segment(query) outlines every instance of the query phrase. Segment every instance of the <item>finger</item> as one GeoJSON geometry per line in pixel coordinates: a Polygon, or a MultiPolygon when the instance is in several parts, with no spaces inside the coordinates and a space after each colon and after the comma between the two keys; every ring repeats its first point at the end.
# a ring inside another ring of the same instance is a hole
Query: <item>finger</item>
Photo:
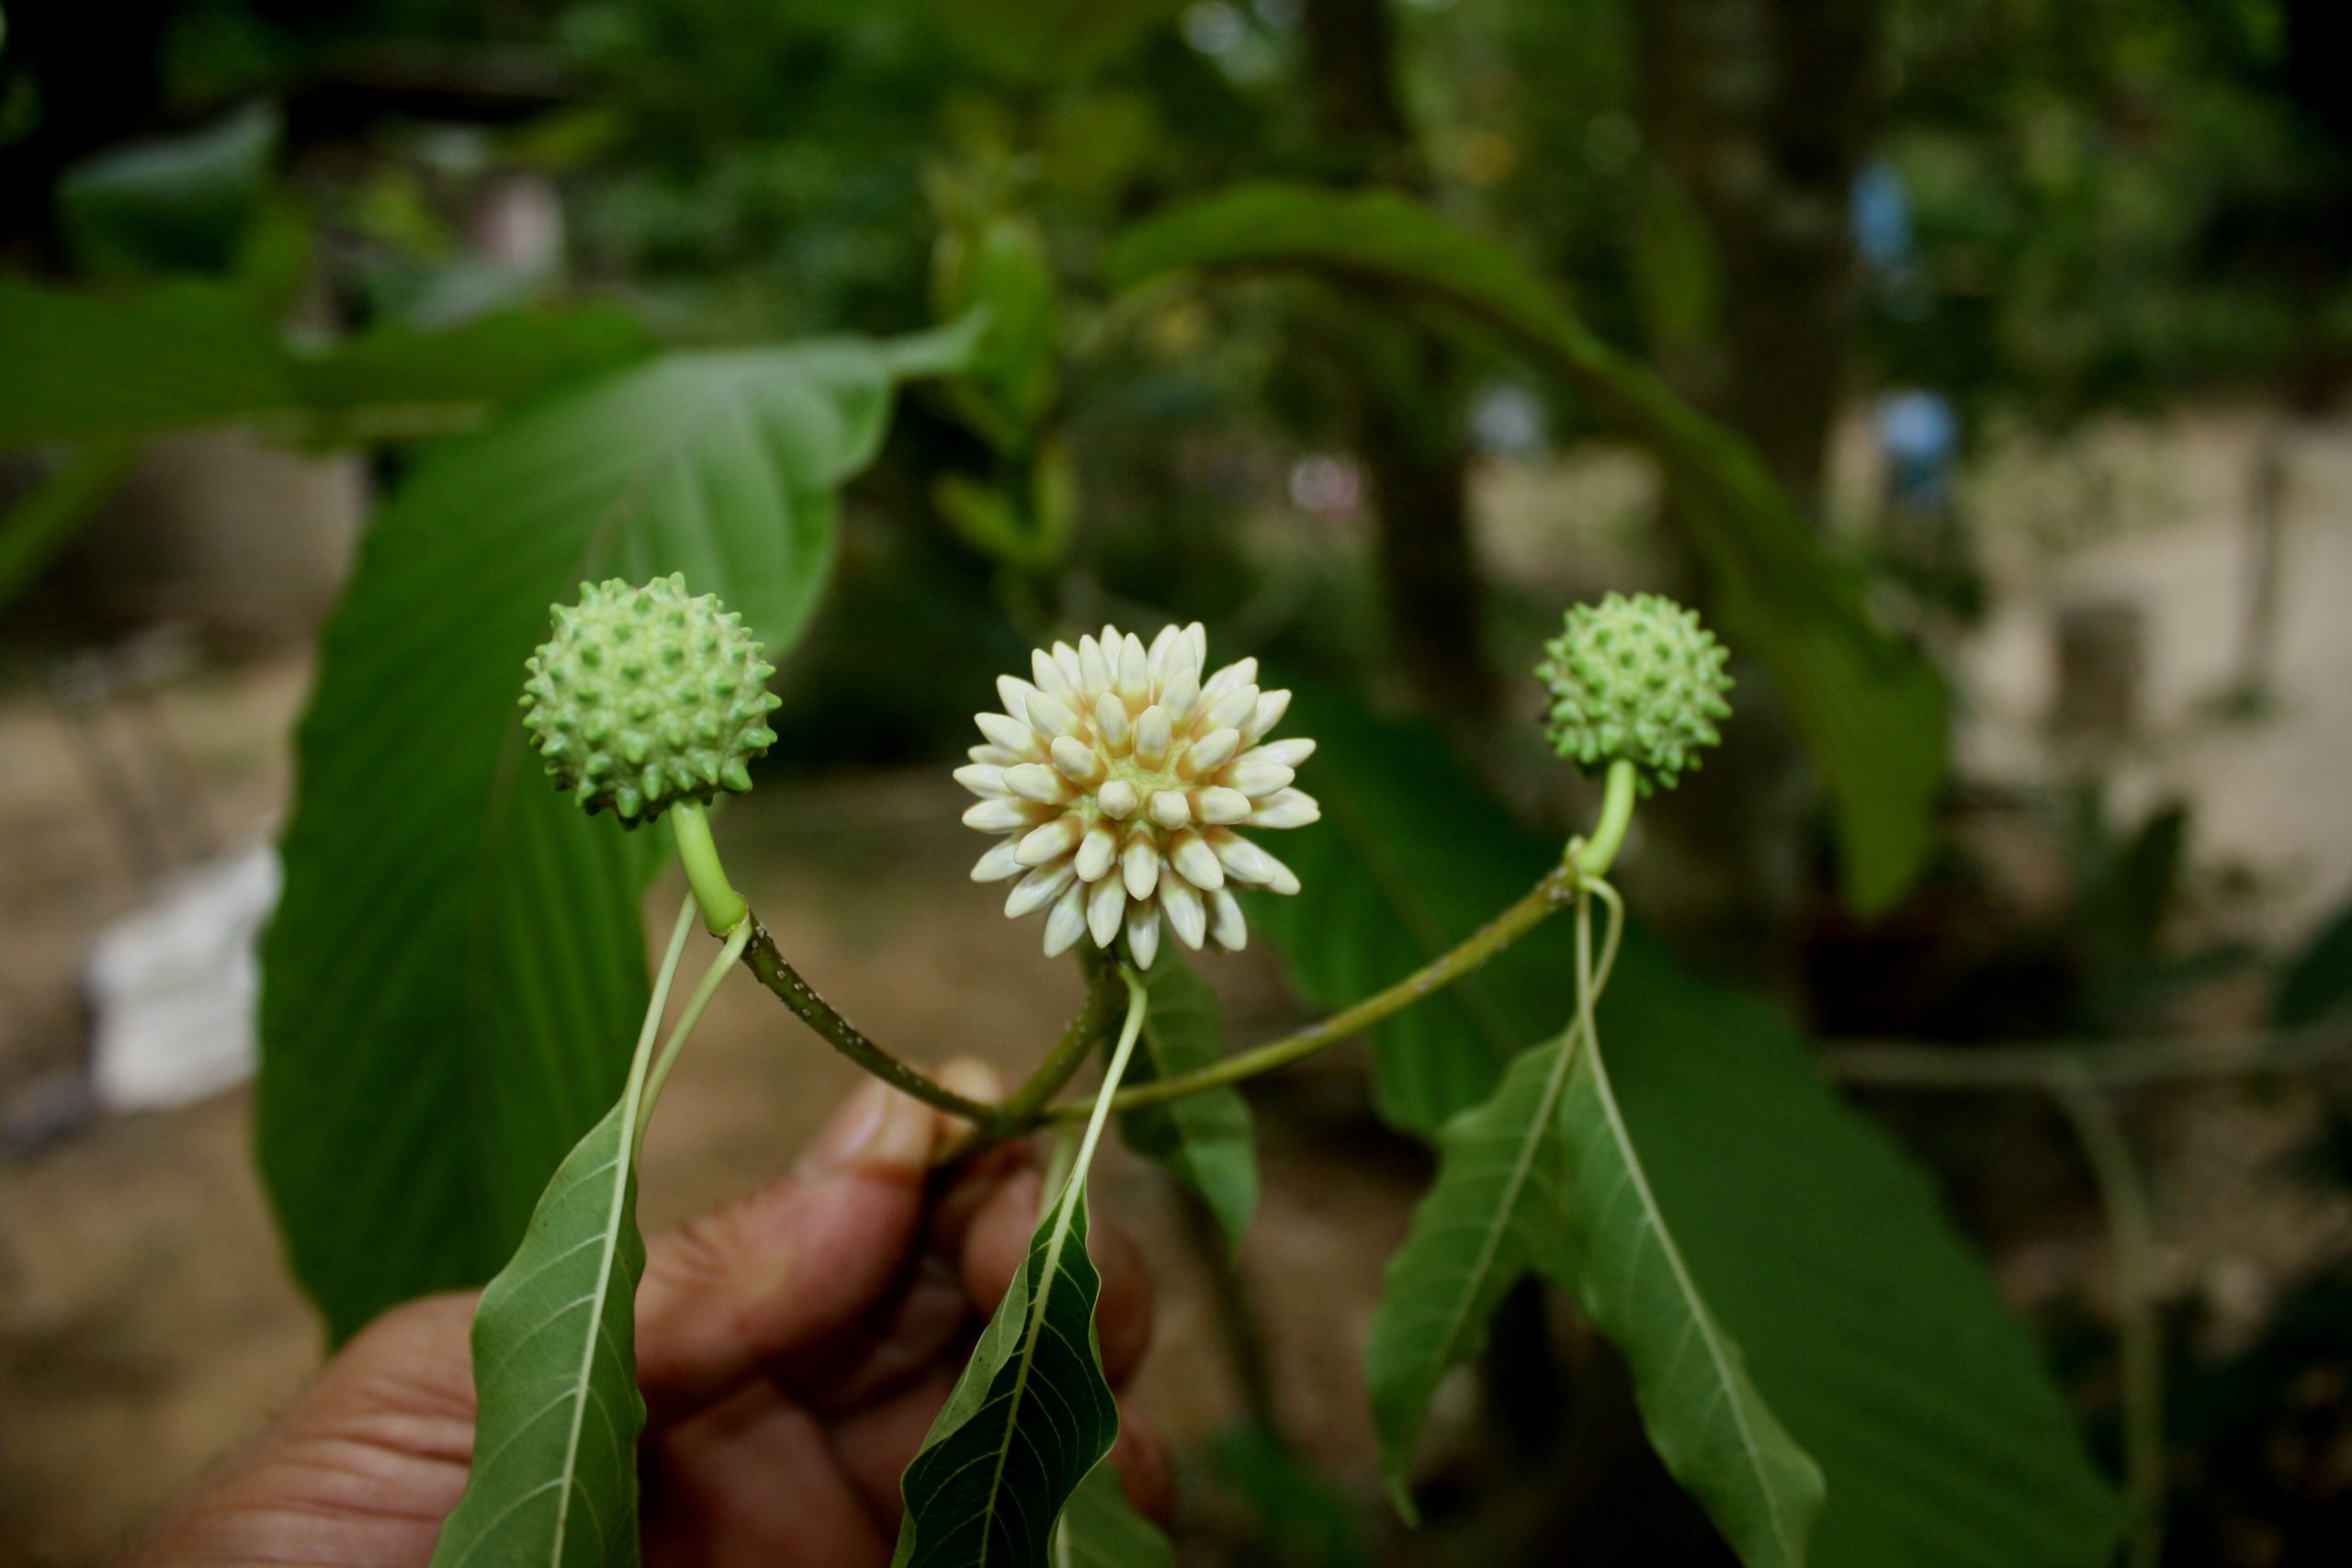
{"type": "Polygon", "coordinates": [[[922,1186],[938,1122],[929,1107],[871,1081],[844,1101],[795,1173],[652,1241],[638,1303],[640,1382],[650,1405],[669,1415],[705,1404],[796,1349],[840,1330],[871,1309],[905,1277],[922,1208],[922,1186]]]}
{"type": "Polygon", "coordinates": [[[820,1415],[837,1415],[878,1399],[969,1338],[970,1308],[955,1266],[945,1258],[927,1252],[921,1258],[906,1285],[876,1314],[849,1331],[821,1338],[786,1355],[771,1369],[775,1382],[820,1415]]]}
{"type": "Polygon", "coordinates": [[[1173,1469],[1167,1443],[1152,1424],[1123,1410],[1120,1433],[1108,1460],[1119,1474],[1130,1503],[1147,1517],[1166,1525],[1173,1519],[1176,1497],[1173,1469]]]}
{"type": "MultiPolygon", "coordinates": [[[[964,1279],[976,1312],[990,1314],[1026,1258],[1037,1215],[1043,1179],[1034,1171],[1023,1171],[1003,1181],[973,1219],[963,1254],[964,1279]]],[[[1095,1316],[1106,1377],[1117,1384],[1132,1372],[1148,1348],[1152,1331],[1152,1293],[1139,1253],[1116,1227],[1105,1224],[1091,1230],[1088,1251],[1103,1281],[1095,1316]]]]}
{"type": "Polygon", "coordinates": [[[475,1300],[467,1294],[431,1298],[390,1311],[345,1348],[266,1435],[216,1472],[157,1528],[130,1563],[157,1568],[175,1563],[290,1562],[365,1565],[423,1562],[465,1483],[475,1432],[467,1333],[475,1300]]]}
{"type": "Polygon", "coordinates": [[[832,1425],[831,1449],[842,1471],[859,1493],[873,1517],[885,1531],[895,1535],[904,1512],[900,1478],[918,1453],[954,1386],[956,1370],[938,1364],[924,1376],[874,1404],[832,1425]]]}
{"type": "Polygon", "coordinates": [[[1140,1251],[1119,1227],[1107,1224],[1091,1233],[1089,1250],[1102,1281],[1096,1309],[1096,1325],[1106,1377],[1115,1385],[1122,1385],[1138,1366],[1151,1343],[1154,1326],[1154,1293],[1140,1251]]]}
{"type": "Polygon", "coordinates": [[[882,1568],[891,1543],[833,1458],[821,1424],[767,1388],[753,1385],[663,1433],[650,1447],[646,1503],[646,1534],[653,1568],[768,1568],[776,1563],[820,1563],[848,1568],[882,1568]]]}

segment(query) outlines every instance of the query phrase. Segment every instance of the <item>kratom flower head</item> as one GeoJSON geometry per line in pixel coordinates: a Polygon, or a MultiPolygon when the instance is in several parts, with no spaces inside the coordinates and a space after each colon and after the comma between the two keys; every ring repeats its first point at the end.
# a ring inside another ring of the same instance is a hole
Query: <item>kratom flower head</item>
{"type": "Polygon", "coordinates": [[[1124,933],[1133,963],[1148,967],[1158,951],[1162,919],[1186,947],[1239,951],[1247,935],[1236,886],[1295,893],[1296,875],[1236,829],[1300,827],[1320,817],[1316,801],[1290,784],[1315,745],[1310,739],[1264,740],[1287,710],[1290,692],[1259,690],[1255,658],[1205,674],[1205,629],[1168,626],[1148,645],[1114,628],[1032,654],[1034,681],[999,677],[1003,710],[976,716],[984,739],[955,777],[981,800],[963,816],[967,825],[1005,837],[974,866],[974,881],[1018,879],[1005,905],[1009,918],[1048,908],[1043,948],[1057,955],[1088,934],[1106,950],[1124,933]]]}
{"type": "Polygon", "coordinates": [[[777,739],[763,719],[781,701],[763,688],[775,672],[759,643],[715,595],[688,596],[681,574],[637,586],[617,579],[583,585],[578,604],[553,608],[554,634],[527,660],[523,721],[558,787],[570,793],[591,814],[609,807],[629,827],[654,820],[678,801],[710,802],[723,790],[740,793],[752,788],[748,765],[777,739]]]}
{"type": "Polygon", "coordinates": [[[1551,694],[1548,732],[1559,754],[1591,771],[1621,759],[1634,763],[1642,794],[1675,786],[1682,771],[1698,769],[1701,750],[1720,742],[1716,724],[1732,713],[1724,695],[1734,682],[1724,668],[1728,655],[1693,612],[1660,595],[1611,593],[1597,605],[1578,605],[1566,612],[1563,632],[1545,646],[1546,658],[1535,670],[1551,694]]]}

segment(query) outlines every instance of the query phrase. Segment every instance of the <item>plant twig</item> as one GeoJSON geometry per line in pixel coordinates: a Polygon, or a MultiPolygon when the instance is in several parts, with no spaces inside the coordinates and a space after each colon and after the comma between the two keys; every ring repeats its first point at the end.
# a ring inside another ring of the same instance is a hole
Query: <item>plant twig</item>
{"type": "MultiPolygon", "coordinates": [[[[1531,891],[1456,947],[1403,979],[1310,1027],[1256,1048],[1225,1057],[1208,1066],[1122,1091],[1112,1103],[1120,1111],[1180,1099],[1287,1066],[1331,1044],[1349,1039],[1476,969],[1544,919],[1571,902],[1580,881],[1576,866],[1565,863],[1545,875],[1531,891]]],[[[1091,1101],[1061,1101],[1045,1109],[1048,1121],[1073,1121],[1089,1114],[1091,1101]]]]}
{"type": "Polygon", "coordinates": [[[2071,1122],[2090,1169],[2107,1223],[2120,1365],[2122,1450],[2126,1493],[2134,1517],[2127,1540],[2129,1568],[2158,1568],[2162,1556],[2165,1476],[2165,1395],[2161,1342],[2153,1282],[2153,1219],[2144,1180],[2115,1112],[2100,1088],[2086,1075],[2053,1079],[2050,1090],[2071,1122]]]}
{"type": "Polygon", "coordinates": [[[967,1098],[927,1077],[872,1041],[827,1003],[783,956],[756,914],[752,914],[750,937],[741,960],[767,988],[833,1048],[872,1075],[916,1099],[984,1127],[998,1121],[999,1107],[967,1098]]]}

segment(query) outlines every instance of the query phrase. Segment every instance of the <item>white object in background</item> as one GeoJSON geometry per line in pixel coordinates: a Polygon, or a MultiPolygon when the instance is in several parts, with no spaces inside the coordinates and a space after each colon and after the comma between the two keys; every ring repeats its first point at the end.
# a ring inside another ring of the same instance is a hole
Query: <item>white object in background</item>
{"type": "Polygon", "coordinates": [[[255,942],[279,896],[280,874],[274,849],[264,843],[178,874],[144,908],[105,930],[93,946],[84,978],[95,1018],[91,1053],[91,1086],[99,1107],[113,1111],[180,1106],[226,1089],[252,1075],[257,1059],[255,1012],[260,980],[255,942]]]}

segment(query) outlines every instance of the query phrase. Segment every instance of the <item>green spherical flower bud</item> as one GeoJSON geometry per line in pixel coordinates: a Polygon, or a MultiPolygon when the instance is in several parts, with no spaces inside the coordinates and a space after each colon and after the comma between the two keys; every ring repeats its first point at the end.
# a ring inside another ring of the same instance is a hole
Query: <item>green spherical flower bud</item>
{"type": "Polygon", "coordinates": [[[1611,593],[1596,605],[1578,605],[1566,612],[1563,632],[1545,646],[1546,658],[1535,670],[1552,696],[1547,730],[1559,754],[1594,771],[1620,759],[1633,763],[1643,794],[1676,784],[1682,771],[1698,768],[1701,750],[1719,743],[1717,722],[1731,716],[1725,694],[1734,682],[1724,669],[1727,654],[1692,611],[1659,595],[1611,593]]]}
{"type": "Polygon", "coordinates": [[[637,587],[618,579],[583,585],[578,604],[553,608],[553,636],[530,657],[522,701],[525,725],[556,784],[591,813],[611,808],[629,827],[653,820],[682,800],[707,804],[722,791],[745,792],[752,786],[748,766],[777,739],[763,720],[781,702],[764,687],[775,672],[760,644],[715,595],[688,596],[681,574],[637,587]]]}

